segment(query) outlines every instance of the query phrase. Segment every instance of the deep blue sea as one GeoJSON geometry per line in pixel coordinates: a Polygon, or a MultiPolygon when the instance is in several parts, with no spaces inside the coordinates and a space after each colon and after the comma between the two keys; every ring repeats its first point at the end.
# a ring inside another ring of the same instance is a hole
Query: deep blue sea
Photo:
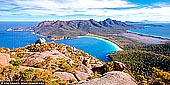
{"type": "Polygon", "coordinates": [[[163,38],[167,38],[170,39],[170,23],[156,23],[153,25],[162,25],[160,26],[147,26],[144,28],[139,29],[141,28],[138,29],[134,29],[128,30],[130,32],[140,34],[151,36],[159,37],[163,38]]]}
{"type": "Polygon", "coordinates": [[[6,47],[11,49],[24,46],[28,44],[32,44],[33,43],[38,39],[41,37],[39,36],[38,36],[32,33],[28,32],[7,32],[6,30],[9,28],[13,28],[24,27],[28,27],[36,24],[39,22],[0,22],[0,47],[6,47]]]}
{"type": "MultiPolygon", "coordinates": [[[[7,32],[6,30],[9,28],[27,27],[30,27],[34,25],[38,24],[38,22],[0,22],[0,47],[4,47],[12,49],[15,48],[22,47],[29,44],[33,44],[37,39],[41,38],[41,36],[36,35],[30,32],[7,32]]],[[[108,61],[106,57],[109,53],[117,51],[117,47],[112,43],[104,40],[92,37],[84,36],[86,37],[82,37],[68,40],[60,40],[54,41],[58,43],[63,43],[77,48],[78,49],[82,50],[93,56],[94,56],[103,61],[108,62],[108,61]]],[[[48,41],[51,41],[47,39],[45,39],[48,41]]]]}

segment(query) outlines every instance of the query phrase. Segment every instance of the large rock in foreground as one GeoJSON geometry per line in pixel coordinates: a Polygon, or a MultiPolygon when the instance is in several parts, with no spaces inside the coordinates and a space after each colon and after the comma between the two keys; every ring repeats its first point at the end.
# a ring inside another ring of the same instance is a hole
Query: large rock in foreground
{"type": "Polygon", "coordinates": [[[9,64],[10,59],[10,55],[5,53],[0,53],[0,65],[4,66],[8,66],[9,64]]]}
{"type": "Polygon", "coordinates": [[[91,76],[89,74],[84,72],[78,71],[76,71],[75,75],[78,81],[85,80],[86,80],[91,76]]]}
{"type": "Polygon", "coordinates": [[[71,84],[74,85],[137,85],[134,81],[134,80],[129,74],[119,71],[115,71],[111,72],[105,73],[103,77],[94,79],[87,81],[83,82],[79,82],[75,84],[71,84]]]}
{"type": "Polygon", "coordinates": [[[77,81],[77,80],[74,76],[73,74],[65,72],[56,72],[52,75],[59,76],[61,80],[68,80],[66,81],[71,80],[77,81]]]}
{"type": "Polygon", "coordinates": [[[90,76],[91,74],[92,76],[93,72],[90,68],[87,67],[83,64],[81,64],[81,65],[77,67],[77,71],[76,71],[75,75],[78,80],[78,81],[87,80],[90,76]]]}

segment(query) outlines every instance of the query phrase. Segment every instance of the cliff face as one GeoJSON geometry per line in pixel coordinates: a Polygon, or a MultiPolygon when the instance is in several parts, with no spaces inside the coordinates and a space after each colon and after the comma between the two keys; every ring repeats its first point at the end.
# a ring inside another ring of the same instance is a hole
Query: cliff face
{"type": "Polygon", "coordinates": [[[70,38],[78,36],[88,34],[86,33],[97,34],[109,34],[125,32],[126,30],[131,28],[131,26],[124,23],[124,22],[113,20],[109,18],[103,21],[99,21],[99,22],[92,19],[88,20],[79,20],[63,21],[45,21],[41,22],[36,26],[32,27],[31,30],[34,30],[35,33],[50,37],[57,38],[57,39],[64,38],[70,38]]]}

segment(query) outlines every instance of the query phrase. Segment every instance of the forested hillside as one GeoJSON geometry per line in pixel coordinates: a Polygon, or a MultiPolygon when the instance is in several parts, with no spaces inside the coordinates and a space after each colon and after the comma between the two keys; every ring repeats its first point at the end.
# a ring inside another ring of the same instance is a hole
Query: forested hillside
{"type": "Polygon", "coordinates": [[[125,51],[124,51],[113,53],[110,55],[108,56],[114,60],[119,61],[125,63],[127,67],[127,70],[128,72],[133,74],[136,80],[140,81],[144,81],[142,80],[148,81],[148,84],[152,84],[156,82],[170,84],[170,57],[161,54],[157,54],[153,52],[150,52],[138,50],[127,50],[125,51]],[[160,80],[159,81],[155,80],[157,79],[160,78],[160,80]]]}
{"type": "Polygon", "coordinates": [[[167,44],[157,44],[145,45],[137,47],[136,49],[142,50],[155,52],[156,53],[165,55],[170,56],[170,43],[165,43],[167,44]]]}

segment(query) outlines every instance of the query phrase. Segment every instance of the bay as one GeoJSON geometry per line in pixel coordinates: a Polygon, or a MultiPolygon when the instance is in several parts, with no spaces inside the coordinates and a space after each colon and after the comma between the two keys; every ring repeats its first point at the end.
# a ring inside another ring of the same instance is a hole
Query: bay
{"type": "Polygon", "coordinates": [[[115,52],[119,50],[123,50],[121,49],[115,44],[109,41],[99,38],[87,36],[81,36],[81,37],[73,39],[65,40],[59,40],[55,42],[60,43],[61,43],[69,45],[84,51],[90,54],[91,55],[95,56],[96,57],[100,60],[107,62],[109,61],[106,57],[107,55],[113,52],[115,52]]]}
{"type": "MultiPolygon", "coordinates": [[[[86,36],[80,36],[82,37],[66,40],[58,40],[54,42],[66,44],[72,46],[76,48],[84,51],[93,56],[94,56],[100,60],[105,61],[103,62],[107,62],[109,61],[106,57],[106,55],[111,54],[109,53],[116,52],[118,50],[120,50],[118,46],[113,43],[110,42],[106,40],[98,38],[86,36]]],[[[37,24],[39,22],[0,22],[0,47],[4,47],[12,49],[15,48],[22,47],[29,44],[34,44],[34,42],[38,39],[42,37],[37,35],[36,35],[30,32],[7,32],[6,30],[9,28],[29,27],[30,27],[37,24]]],[[[46,38],[47,41],[52,41],[50,40],[46,38]]]]}

